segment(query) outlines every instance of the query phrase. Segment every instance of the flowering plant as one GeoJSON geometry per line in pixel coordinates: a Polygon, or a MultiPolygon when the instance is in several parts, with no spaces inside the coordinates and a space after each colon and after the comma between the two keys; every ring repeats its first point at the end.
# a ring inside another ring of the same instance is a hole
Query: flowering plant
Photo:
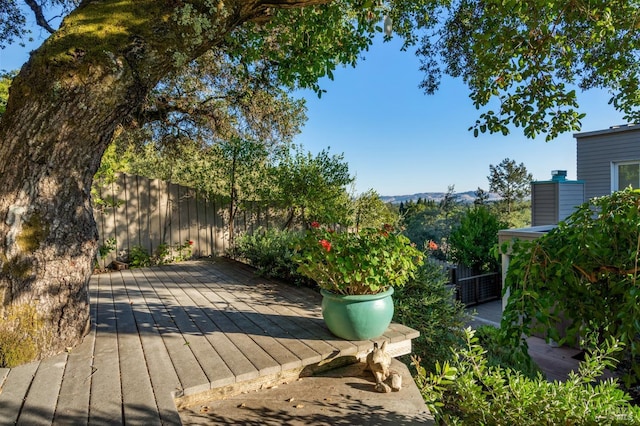
{"type": "Polygon", "coordinates": [[[388,290],[391,286],[402,286],[412,276],[423,260],[423,253],[412,244],[407,237],[394,232],[389,224],[380,229],[366,228],[357,233],[345,232],[336,232],[321,226],[317,222],[313,222],[309,231],[298,247],[294,260],[298,265],[298,272],[314,281],[323,289],[336,294],[351,295],[374,294],[388,290]]]}

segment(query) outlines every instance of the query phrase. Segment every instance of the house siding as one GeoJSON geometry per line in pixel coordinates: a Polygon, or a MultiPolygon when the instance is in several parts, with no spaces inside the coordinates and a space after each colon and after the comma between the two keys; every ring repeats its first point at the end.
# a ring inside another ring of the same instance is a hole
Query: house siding
{"type": "Polygon", "coordinates": [[[574,212],[576,207],[584,202],[584,183],[580,181],[561,181],[559,182],[551,181],[549,182],[534,182],[532,185],[532,226],[551,225],[556,224],[574,212]]]}
{"type": "Polygon", "coordinates": [[[550,183],[534,183],[532,186],[532,191],[531,195],[532,199],[532,226],[547,225],[557,223],[558,209],[557,211],[558,201],[558,185],[555,183],[548,182],[550,183]]]}
{"type": "Polygon", "coordinates": [[[585,186],[584,182],[567,182],[559,184],[559,194],[558,221],[563,220],[574,212],[578,206],[585,202],[585,186]]]}
{"type": "Polygon", "coordinates": [[[602,131],[574,134],[577,141],[577,179],[585,182],[585,199],[611,194],[611,165],[615,162],[634,160],[640,160],[640,126],[626,126],[602,131]]]}

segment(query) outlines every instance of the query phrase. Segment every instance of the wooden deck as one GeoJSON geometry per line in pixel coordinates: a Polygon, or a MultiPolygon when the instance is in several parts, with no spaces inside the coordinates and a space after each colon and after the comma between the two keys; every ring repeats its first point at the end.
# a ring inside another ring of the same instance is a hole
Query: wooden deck
{"type": "MultiPolygon", "coordinates": [[[[250,269],[230,261],[219,259],[213,262],[197,261],[151,268],[128,270],[92,276],[90,287],[94,328],[81,344],[67,353],[12,369],[0,369],[0,425],[88,424],[92,425],[137,424],[146,425],[181,424],[177,407],[197,402],[201,399],[264,386],[320,368],[323,364],[361,358],[372,348],[371,341],[350,342],[335,338],[328,332],[321,318],[319,295],[312,290],[288,286],[255,276],[250,269]]],[[[410,352],[410,340],[418,336],[417,331],[393,323],[382,338],[390,342],[388,346],[394,356],[410,352]]]]}

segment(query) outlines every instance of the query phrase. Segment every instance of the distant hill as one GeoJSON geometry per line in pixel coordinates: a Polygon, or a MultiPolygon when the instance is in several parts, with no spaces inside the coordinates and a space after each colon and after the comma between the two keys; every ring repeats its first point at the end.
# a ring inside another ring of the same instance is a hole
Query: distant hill
{"type": "MultiPolygon", "coordinates": [[[[427,192],[425,193],[419,193],[408,195],[386,196],[380,196],[381,200],[387,203],[399,204],[401,202],[406,202],[410,200],[417,201],[419,197],[424,200],[433,200],[437,202],[441,201],[447,193],[443,192],[427,192]]],[[[458,200],[463,203],[473,203],[476,198],[475,191],[469,191],[456,193],[455,194],[458,200]]],[[[489,193],[489,201],[496,201],[501,198],[496,193],[489,193]]]]}

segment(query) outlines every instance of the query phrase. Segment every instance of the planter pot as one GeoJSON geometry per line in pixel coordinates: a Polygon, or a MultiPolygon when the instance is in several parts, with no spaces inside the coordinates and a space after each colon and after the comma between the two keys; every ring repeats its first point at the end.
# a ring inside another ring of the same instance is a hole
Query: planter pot
{"type": "Polygon", "coordinates": [[[387,329],[392,319],[394,311],[392,296],[394,291],[392,287],[388,291],[373,295],[338,295],[321,289],[322,299],[322,312],[326,325],[334,335],[347,340],[367,340],[381,336],[387,329]]]}

